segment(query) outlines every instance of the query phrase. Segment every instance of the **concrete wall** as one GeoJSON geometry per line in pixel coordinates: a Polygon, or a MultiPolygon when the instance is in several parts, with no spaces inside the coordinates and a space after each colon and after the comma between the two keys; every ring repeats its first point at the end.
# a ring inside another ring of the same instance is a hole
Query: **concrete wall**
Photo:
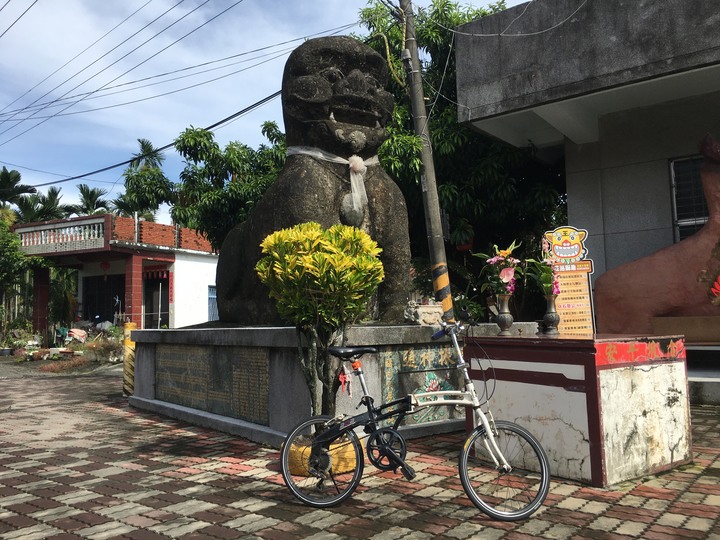
{"type": "MultiPolygon", "coordinates": [[[[287,432],[310,415],[310,398],[298,359],[296,329],[285,327],[237,327],[133,331],[132,338],[135,342],[134,395],[130,397],[131,405],[201,425],[243,436],[255,441],[279,446],[287,432]]],[[[429,382],[459,387],[458,373],[452,362],[449,341],[432,342],[433,328],[428,326],[355,326],[348,330],[347,345],[371,345],[378,348],[378,353],[363,356],[363,366],[370,392],[378,404],[402,397],[408,393],[426,390],[429,382]]],[[[412,415],[406,418],[410,435],[426,434],[429,430],[438,433],[456,430],[465,425],[465,410],[452,407],[430,407],[423,416],[412,415]]],[[[360,382],[353,380],[352,393],[339,391],[337,398],[338,413],[359,414],[357,407],[361,395],[360,382]]]]}
{"type": "Polygon", "coordinates": [[[581,2],[577,0],[544,0],[529,5],[523,4],[489,17],[482,18],[462,26],[457,37],[457,75],[458,95],[463,106],[458,108],[460,122],[487,117],[653,78],[681,72],[718,61],[720,13],[715,3],[704,0],[609,0],[581,2]]]}
{"type": "Polygon", "coordinates": [[[194,253],[176,252],[173,266],[174,278],[174,299],[170,307],[170,327],[177,328],[202,323],[208,321],[208,286],[214,285],[217,262],[217,255],[194,253]]]}
{"type": "Polygon", "coordinates": [[[567,140],[565,145],[568,205],[568,220],[571,225],[589,230],[589,237],[586,243],[590,256],[595,262],[595,278],[609,269],[652,253],[673,243],[672,189],[670,171],[670,160],[697,154],[698,143],[706,132],[720,134],[720,92],[678,101],[672,103],[611,114],[600,119],[600,142],[576,146],[567,140]]]}

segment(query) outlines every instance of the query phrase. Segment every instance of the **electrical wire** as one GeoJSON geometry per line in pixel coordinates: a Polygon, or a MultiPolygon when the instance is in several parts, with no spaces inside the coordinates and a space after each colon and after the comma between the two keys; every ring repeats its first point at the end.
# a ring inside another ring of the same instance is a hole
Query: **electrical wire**
{"type": "MultiPolygon", "coordinates": [[[[210,131],[231,120],[248,113],[280,96],[281,92],[280,90],[258,101],[242,110],[235,113],[203,129],[210,131]]],[[[33,185],[33,187],[43,187],[67,182],[83,178],[120,167],[128,165],[137,158],[133,158],[128,160],[83,174],[74,176],[51,182],[33,185]]],[[[174,143],[170,143],[154,150],[160,152],[172,148],[174,143]]]]}
{"type": "Polygon", "coordinates": [[[569,15],[561,21],[547,28],[534,32],[510,34],[506,33],[515,22],[522,17],[531,5],[540,0],[531,0],[520,15],[511,21],[509,25],[500,33],[493,33],[483,34],[459,31],[459,30],[447,27],[436,21],[429,21],[438,26],[457,35],[473,37],[525,37],[534,36],[549,32],[563,25],[569,21],[587,4],[589,0],[583,0],[579,6],[569,15]]]}
{"type": "MultiPolygon", "coordinates": [[[[132,50],[81,83],[77,85],[60,97],[63,97],[79,87],[136,51],[182,20],[208,3],[211,0],[205,0],[204,2],[193,9],[132,50]]],[[[238,0],[237,2],[216,16],[212,18],[193,30],[138,64],[118,76],[101,87],[96,92],[108,84],[112,83],[169,48],[192,33],[201,28],[216,18],[244,0],[238,0]]],[[[47,118],[16,135],[0,143],[1,147],[14,140],[48,121],[55,116],[80,102],[85,98],[82,98],[68,105],[63,109],[57,113],[47,118]]],[[[13,126],[0,133],[2,135],[17,126],[13,126]]]]}
{"type": "MultiPolygon", "coordinates": [[[[34,0],[34,2],[14,21],[1,35],[0,33],[0,38],[2,38],[19,20],[35,5],[38,1],[39,0],[34,0]]],[[[5,7],[4,5],[3,8],[5,7]]]]}
{"type": "MultiPolygon", "coordinates": [[[[215,82],[283,57],[289,54],[296,47],[291,47],[275,53],[275,56],[254,64],[232,72],[188,86],[158,94],[125,102],[95,108],[78,111],[68,112],[59,112],[55,114],[47,116],[37,116],[32,119],[49,119],[55,117],[61,117],[100,111],[156,99],[181,92],[215,82]]],[[[131,90],[145,88],[142,86],[131,90]]],[[[172,79],[168,81],[163,82],[170,82],[177,79],[172,79]]],[[[96,96],[99,98],[108,96],[96,96]]],[[[188,75],[187,77],[194,75],[188,75]]]]}
{"type": "MultiPolygon", "coordinates": [[[[253,52],[265,50],[296,41],[308,39],[315,36],[328,34],[329,35],[334,35],[359,24],[356,22],[321,31],[310,35],[292,39],[272,45],[263,47],[221,59],[216,61],[206,62],[198,65],[206,65],[215,62],[237,57],[245,54],[249,54],[253,52]]],[[[224,127],[235,121],[240,117],[269,102],[280,96],[280,90],[243,110],[220,121],[204,129],[211,129],[224,127]]],[[[66,178],[58,182],[51,182],[37,185],[34,187],[40,187],[82,178],[117,167],[128,164],[130,162],[124,162],[113,166],[70,178],[66,178]]],[[[39,170],[7,162],[0,160],[0,162],[10,166],[32,171],[58,176],[67,176],[62,174],[39,170]]],[[[169,144],[157,150],[161,151],[171,148],[173,144],[169,144]]]]}
{"type": "MultiPolygon", "coordinates": [[[[258,52],[272,49],[287,44],[325,34],[332,35],[349,29],[359,24],[355,22],[306,36],[296,38],[272,45],[233,55],[216,60],[209,61],[160,74],[154,75],[92,91],[56,99],[49,102],[37,104],[35,108],[62,106],[63,102],[82,97],[86,100],[98,99],[122,93],[129,92],[157,85],[175,81],[222,69],[281,52],[287,52],[292,50],[296,47],[287,48],[250,58],[193,73],[156,82],[137,86],[127,89],[110,92],[112,90],[191,70],[258,52]],[[106,92],[100,95],[93,95],[101,92],[106,92]]],[[[29,106],[2,113],[0,111],[0,117],[31,110],[34,106],[29,106]]],[[[244,70],[240,70],[232,73],[237,73],[244,70]]],[[[45,118],[36,116],[37,119],[45,118]]]]}
{"type": "MultiPolygon", "coordinates": [[[[239,4],[246,0],[237,0],[236,2],[184,35],[174,41],[169,45],[164,47],[154,54],[128,70],[122,73],[106,84],[100,87],[101,89],[123,77],[135,69],[154,58],[171,47],[172,47],[187,37],[207,25],[239,4]]],[[[3,146],[37,127],[58,115],[58,112],[50,117],[40,122],[20,133],[1,143],[0,146],[3,146]]],[[[211,0],[206,0],[203,3],[161,31],[161,33],[173,26],[189,15],[209,2],[211,0]]],[[[81,99],[64,108],[61,113],[83,100],[81,99]]],[[[136,47],[131,53],[140,48],[136,47]]],[[[154,39],[158,34],[149,39],[154,39]]],[[[106,69],[105,67],[100,73],[106,69]]],[[[5,131],[0,134],[1,136],[5,131]]]]}
{"type": "MultiPolygon", "coordinates": [[[[168,13],[184,2],[186,0],[179,0],[178,2],[151,21],[117,45],[102,55],[80,70],[75,73],[38,98],[29,105],[31,106],[47,96],[89,68],[109,54],[115,51],[121,46],[146,29],[168,13]]],[[[61,98],[65,96],[70,92],[76,89],[79,85],[62,95],[61,98]]],[[[1,121],[0,120],[0,125],[11,119],[13,118],[1,121]]],[[[7,130],[0,133],[0,135],[4,134],[7,130]]]]}
{"type": "MultiPolygon", "coordinates": [[[[0,114],[8,108],[34,90],[50,78],[97,44],[126,22],[154,0],[146,0],[148,1],[132,13],[114,27],[69,60],[59,67],[21,95],[1,109],[0,110],[0,114]]],[[[41,97],[30,105],[32,105],[38,101],[41,97]]]]}
{"type": "MultiPolygon", "coordinates": [[[[238,0],[227,8],[192,30],[162,49],[118,76],[101,87],[98,91],[132,71],[176,44],[201,28],[205,26],[244,1],[245,0],[238,0]]],[[[0,146],[3,146],[13,140],[39,126],[83,100],[81,99],[72,103],[57,113],[48,118],[41,121],[30,128],[1,143],[0,146]]],[[[206,1],[161,31],[161,33],[209,2],[211,0],[206,1]]],[[[145,43],[143,43],[131,52],[132,53],[145,43]]],[[[155,35],[149,41],[160,34],[155,35]]],[[[1,136],[5,131],[0,133],[1,136]]],[[[101,72],[108,68],[106,67],[101,72]]]]}
{"type": "MultiPolygon", "coordinates": [[[[454,44],[455,38],[454,34],[451,34],[451,40],[449,49],[439,86],[440,91],[442,89],[447,73],[448,68],[454,44]]],[[[435,93],[435,98],[427,115],[425,125],[422,130],[423,134],[426,130],[429,122],[437,103],[440,96],[440,92],[436,90],[435,93]]],[[[427,83],[427,82],[423,76],[423,80],[427,83]]]]}

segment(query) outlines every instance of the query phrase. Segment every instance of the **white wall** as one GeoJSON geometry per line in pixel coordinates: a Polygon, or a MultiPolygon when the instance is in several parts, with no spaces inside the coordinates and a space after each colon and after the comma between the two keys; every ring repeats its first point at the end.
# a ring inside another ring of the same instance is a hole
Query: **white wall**
{"type": "Polygon", "coordinates": [[[177,328],[202,323],[208,321],[208,287],[215,284],[217,260],[217,255],[176,252],[172,270],[174,274],[174,281],[173,300],[170,306],[170,328],[177,328]]]}

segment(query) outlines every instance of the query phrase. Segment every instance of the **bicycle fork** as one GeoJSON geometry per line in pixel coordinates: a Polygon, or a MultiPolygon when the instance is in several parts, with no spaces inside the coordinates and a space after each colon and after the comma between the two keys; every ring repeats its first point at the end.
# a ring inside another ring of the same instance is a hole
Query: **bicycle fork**
{"type": "Polygon", "coordinates": [[[488,410],[489,417],[482,411],[478,396],[473,382],[468,372],[468,366],[462,354],[462,351],[455,333],[451,333],[450,336],[458,358],[457,368],[462,372],[466,391],[465,392],[471,402],[476,426],[482,424],[485,431],[485,436],[483,439],[483,443],[488,453],[491,457],[497,470],[507,473],[511,472],[512,468],[501,451],[497,443],[494,419],[489,409],[488,410]]]}

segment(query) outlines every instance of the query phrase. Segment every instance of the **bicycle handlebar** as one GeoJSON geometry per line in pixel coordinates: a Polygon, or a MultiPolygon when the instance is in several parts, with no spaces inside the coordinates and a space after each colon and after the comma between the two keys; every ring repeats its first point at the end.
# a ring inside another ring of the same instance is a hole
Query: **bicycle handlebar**
{"type": "Polygon", "coordinates": [[[435,341],[446,335],[446,331],[445,328],[443,328],[441,329],[432,335],[432,340],[435,341]]]}

